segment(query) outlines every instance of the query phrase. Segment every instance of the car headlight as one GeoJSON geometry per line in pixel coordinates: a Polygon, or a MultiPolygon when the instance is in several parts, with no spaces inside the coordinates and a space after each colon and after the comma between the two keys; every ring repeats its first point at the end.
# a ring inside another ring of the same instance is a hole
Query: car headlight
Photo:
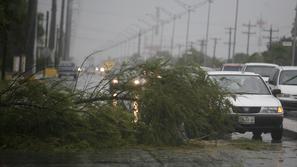
{"type": "Polygon", "coordinates": [[[290,98],[292,96],[289,94],[282,93],[276,96],[279,97],[283,97],[290,98]]]}
{"type": "Polygon", "coordinates": [[[105,72],[105,68],[103,67],[102,67],[98,70],[101,72],[105,72]]]}
{"type": "Polygon", "coordinates": [[[139,79],[135,79],[134,82],[135,85],[139,85],[140,84],[140,80],[139,79]]]}
{"type": "Polygon", "coordinates": [[[118,79],[113,79],[112,82],[114,84],[118,84],[119,83],[118,79]]]}
{"type": "Polygon", "coordinates": [[[261,112],[262,113],[282,113],[283,112],[283,108],[280,106],[276,107],[262,107],[261,112]]]}

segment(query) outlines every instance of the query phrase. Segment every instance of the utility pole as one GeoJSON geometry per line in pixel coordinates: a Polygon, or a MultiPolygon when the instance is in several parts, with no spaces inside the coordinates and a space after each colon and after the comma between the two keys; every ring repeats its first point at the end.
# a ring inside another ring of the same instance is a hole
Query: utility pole
{"type": "Polygon", "coordinates": [[[175,36],[175,32],[176,20],[177,18],[175,14],[173,17],[173,25],[172,29],[171,42],[170,48],[171,52],[172,57],[173,55],[174,42],[175,36]]]}
{"type": "Polygon", "coordinates": [[[179,4],[181,6],[186,9],[188,17],[187,21],[186,36],[185,50],[187,53],[188,47],[189,33],[190,29],[189,31],[190,25],[191,13],[193,10],[191,6],[182,2],[178,0],[175,0],[175,2],[179,4]]]}
{"type": "Polygon", "coordinates": [[[210,20],[211,6],[212,0],[208,0],[208,9],[207,22],[206,33],[205,42],[205,46],[204,61],[204,66],[206,66],[207,62],[206,57],[208,53],[207,54],[208,50],[208,44],[209,28],[210,20]]]}
{"type": "Polygon", "coordinates": [[[67,8],[66,23],[66,27],[65,38],[66,36],[65,43],[65,51],[64,60],[69,60],[70,58],[70,48],[71,36],[72,26],[72,22],[73,0],[68,0],[67,3],[67,8]]]}
{"type": "Polygon", "coordinates": [[[175,30],[177,15],[173,15],[172,13],[161,7],[160,6],[160,10],[165,13],[172,18],[173,22],[172,29],[171,41],[170,46],[171,55],[173,55],[174,40],[175,34],[175,30]]]}
{"type": "Polygon", "coordinates": [[[266,30],[263,31],[268,32],[269,32],[269,36],[266,36],[263,38],[268,39],[269,39],[269,51],[271,51],[272,47],[272,40],[276,38],[274,36],[273,38],[273,33],[278,32],[280,31],[276,29],[273,29],[272,25],[270,25],[270,29],[266,30]]]}
{"type": "Polygon", "coordinates": [[[234,34],[233,47],[232,62],[233,64],[235,55],[236,47],[236,41],[237,37],[236,39],[237,32],[237,28],[238,16],[239,4],[239,0],[236,0],[236,8],[235,15],[234,30],[234,34]]]}
{"type": "MultiPolygon", "coordinates": [[[[2,36],[3,34],[2,41],[0,41],[3,47],[2,49],[2,53],[1,53],[2,55],[0,56],[1,58],[1,80],[5,80],[6,76],[7,57],[8,47],[8,36],[9,24],[4,24],[4,27],[3,25],[4,30],[2,32],[2,28],[1,31],[2,35],[1,33],[2,36]]],[[[3,6],[4,4],[4,8],[3,8],[5,16],[8,12],[8,5],[9,7],[8,1],[4,1],[3,6]]]]}
{"type": "Polygon", "coordinates": [[[57,0],[52,0],[51,16],[50,30],[49,39],[49,47],[52,52],[54,52],[55,47],[55,43],[56,29],[56,18],[57,4],[57,0]]]}
{"type": "MultiPolygon", "coordinates": [[[[163,33],[163,29],[164,23],[163,25],[163,20],[160,20],[160,8],[157,7],[157,17],[152,14],[148,13],[145,15],[149,17],[153,20],[156,21],[156,35],[158,34],[159,30],[158,31],[160,24],[161,21],[161,28],[160,43],[160,48],[159,50],[163,49],[162,48],[163,33]]],[[[153,40],[153,36],[152,34],[152,38],[153,40]]]]}
{"type": "Polygon", "coordinates": [[[247,47],[246,54],[249,55],[249,48],[250,40],[250,36],[256,34],[255,32],[251,32],[251,28],[254,27],[256,27],[256,25],[252,25],[251,22],[250,20],[248,24],[243,24],[243,26],[248,28],[248,31],[247,32],[243,32],[243,34],[247,34],[247,47]]]}
{"type": "Polygon", "coordinates": [[[161,29],[160,42],[160,52],[162,50],[163,46],[163,39],[164,31],[164,27],[165,21],[163,20],[162,19],[160,25],[161,23],[161,29]]]}
{"type": "Polygon", "coordinates": [[[26,44],[26,66],[25,71],[29,74],[31,74],[35,72],[34,70],[35,68],[35,60],[36,60],[34,55],[35,55],[36,29],[37,25],[36,21],[37,11],[37,7],[38,5],[36,0],[29,0],[28,3],[28,18],[27,25],[28,23],[27,30],[27,40],[28,40],[26,44]]]}
{"type": "Polygon", "coordinates": [[[229,27],[227,28],[226,28],[228,36],[229,36],[229,41],[224,44],[227,44],[228,46],[228,56],[227,63],[230,63],[231,57],[231,53],[232,39],[232,30],[235,28],[229,27]]]}
{"type": "Polygon", "coordinates": [[[214,41],[213,56],[212,60],[213,58],[213,63],[212,61],[213,65],[214,66],[216,55],[216,49],[218,41],[222,39],[219,38],[212,38],[214,41]]]}
{"type": "Polygon", "coordinates": [[[292,60],[291,65],[294,66],[295,64],[296,48],[296,44],[297,28],[297,7],[296,5],[295,12],[295,17],[293,29],[292,34],[292,41],[293,39],[292,46],[292,60]]]}
{"type": "Polygon", "coordinates": [[[65,44],[64,41],[65,43],[64,36],[64,12],[65,4],[65,0],[62,0],[61,9],[60,27],[59,39],[59,43],[58,58],[61,59],[65,60],[65,54],[64,50],[65,52],[64,48],[65,44]]]}
{"type": "Polygon", "coordinates": [[[182,57],[181,52],[182,45],[180,44],[176,45],[178,46],[178,57],[182,57]]]}
{"type": "Polygon", "coordinates": [[[138,51],[137,49],[138,56],[141,56],[141,34],[142,36],[141,32],[142,34],[141,30],[139,30],[138,37],[138,51]]]}
{"type": "MultiPolygon", "coordinates": [[[[200,46],[200,51],[203,55],[204,53],[205,43],[205,39],[201,39],[203,40],[198,40],[198,42],[200,46]]],[[[205,56],[202,57],[207,58],[205,56]]]]}
{"type": "Polygon", "coordinates": [[[46,11],[46,24],[45,37],[45,47],[48,47],[48,33],[49,19],[49,11],[46,11]]]}
{"type": "Polygon", "coordinates": [[[187,10],[188,16],[187,25],[186,38],[185,49],[187,53],[188,48],[188,44],[189,32],[190,24],[191,10],[189,6],[187,10]]]}

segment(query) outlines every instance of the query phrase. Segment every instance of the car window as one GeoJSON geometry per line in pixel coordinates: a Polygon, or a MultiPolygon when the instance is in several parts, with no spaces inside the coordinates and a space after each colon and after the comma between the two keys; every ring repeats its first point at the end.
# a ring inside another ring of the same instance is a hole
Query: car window
{"type": "Polygon", "coordinates": [[[280,75],[280,79],[279,84],[282,85],[297,85],[297,70],[286,70],[282,71],[280,75]]]}
{"type": "Polygon", "coordinates": [[[241,68],[243,67],[239,66],[224,66],[222,71],[241,71],[241,68]]]}
{"type": "Polygon", "coordinates": [[[227,91],[236,94],[251,94],[264,95],[268,95],[270,94],[269,90],[262,79],[258,76],[254,76],[236,75],[214,75],[210,76],[211,79],[218,83],[218,85],[227,91]]]}
{"type": "Polygon", "coordinates": [[[271,84],[276,85],[277,84],[277,80],[279,75],[280,70],[278,69],[277,69],[271,80],[274,82],[271,84]]]}
{"type": "Polygon", "coordinates": [[[277,69],[275,67],[271,66],[247,66],[245,70],[247,72],[252,72],[258,74],[259,74],[263,77],[269,77],[269,78],[273,77],[277,69]]]}

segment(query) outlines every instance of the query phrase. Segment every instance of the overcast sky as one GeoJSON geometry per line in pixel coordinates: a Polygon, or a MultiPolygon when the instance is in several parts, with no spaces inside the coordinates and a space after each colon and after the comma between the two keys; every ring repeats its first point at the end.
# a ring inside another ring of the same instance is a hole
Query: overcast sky
{"type": "MultiPolygon", "coordinates": [[[[77,63],[93,51],[105,48],[134,34],[140,28],[149,28],[146,24],[137,20],[141,19],[152,24],[156,24],[150,17],[146,16],[147,13],[156,14],[156,7],[160,6],[170,12],[176,14],[182,13],[186,10],[175,2],[177,0],[75,0],[75,11],[73,17],[73,27],[71,43],[71,55],[77,63]]],[[[274,28],[280,31],[272,35],[275,37],[290,36],[290,32],[295,14],[296,0],[239,0],[239,10],[236,52],[246,52],[247,39],[247,35],[242,33],[248,29],[242,25],[250,22],[255,25],[262,17],[264,24],[264,28],[268,30],[271,24],[274,28]]],[[[227,27],[234,26],[235,4],[236,0],[213,0],[211,12],[209,35],[208,54],[212,56],[213,52],[213,42],[212,38],[216,37],[222,39],[218,42],[216,56],[227,59],[228,47],[224,42],[228,42],[228,35],[225,28],[227,27]]],[[[198,40],[205,39],[207,18],[207,13],[208,5],[203,5],[191,13],[191,20],[189,36],[189,41],[195,42],[198,40]]],[[[109,57],[119,57],[129,53],[136,52],[136,39],[125,46],[114,48],[96,56],[95,63],[100,65],[101,61],[109,57]]],[[[268,32],[260,31],[259,25],[251,30],[257,34],[251,36],[250,47],[250,53],[265,50],[268,40],[261,37],[268,36],[268,32]]],[[[177,44],[185,44],[187,14],[176,21],[175,47],[174,54],[178,53],[177,44]]],[[[164,25],[164,31],[163,46],[169,49],[172,29],[172,23],[164,25]]],[[[146,48],[151,44],[151,33],[142,36],[142,49],[145,53],[146,48]]],[[[50,10],[50,0],[42,0],[39,4],[39,11],[50,10]]],[[[203,0],[179,0],[185,3],[191,5],[205,1],[203,0]]],[[[155,35],[154,40],[155,45],[160,43],[160,37],[155,35]]],[[[167,19],[170,17],[161,11],[161,19],[167,19]]],[[[200,47],[198,42],[195,46],[199,51],[200,47]]]]}

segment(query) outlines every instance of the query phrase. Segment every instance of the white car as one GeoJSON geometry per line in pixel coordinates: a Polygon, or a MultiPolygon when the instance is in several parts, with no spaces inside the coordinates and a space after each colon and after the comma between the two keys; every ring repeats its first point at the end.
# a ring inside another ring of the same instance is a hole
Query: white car
{"type": "Polygon", "coordinates": [[[222,71],[241,71],[243,66],[242,64],[230,63],[225,63],[227,64],[223,64],[221,70],[222,71]]]}
{"type": "Polygon", "coordinates": [[[271,133],[272,139],[277,141],[281,140],[282,136],[283,126],[283,110],[282,106],[280,102],[274,95],[279,93],[279,90],[273,90],[272,92],[259,74],[252,73],[246,72],[227,72],[222,71],[218,72],[209,72],[208,77],[214,81],[223,89],[235,96],[233,97],[228,97],[232,105],[233,105],[231,113],[235,120],[236,124],[235,131],[237,132],[244,133],[249,131],[253,133],[253,138],[257,139],[261,138],[261,133],[271,133]]]}
{"type": "Polygon", "coordinates": [[[282,92],[278,95],[277,96],[281,102],[283,106],[285,111],[295,110],[296,112],[297,108],[297,67],[295,66],[281,66],[283,67],[279,67],[276,72],[272,79],[269,80],[270,87],[273,89],[280,89],[281,91],[282,92]]]}
{"type": "Polygon", "coordinates": [[[269,78],[272,78],[274,75],[276,71],[276,70],[279,66],[275,64],[263,63],[245,63],[243,66],[242,71],[245,72],[252,72],[258,74],[260,74],[263,78],[265,82],[268,82],[269,78]]]}

